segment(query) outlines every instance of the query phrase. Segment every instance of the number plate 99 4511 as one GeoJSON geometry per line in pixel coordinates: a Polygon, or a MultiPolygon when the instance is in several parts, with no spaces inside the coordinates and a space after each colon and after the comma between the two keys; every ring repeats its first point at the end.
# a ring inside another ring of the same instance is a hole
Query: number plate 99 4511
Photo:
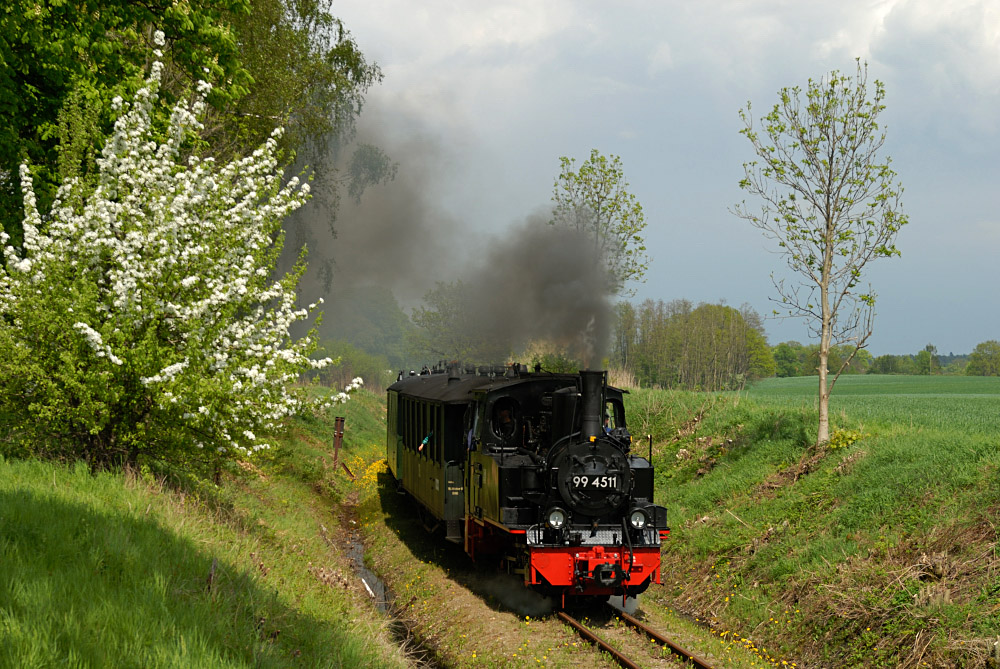
{"type": "Polygon", "coordinates": [[[597,475],[593,476],[581,475],[574,475],[572,478],[572,486],[575,488],[617,488],[617,476],[613,475],[597,475]]]}

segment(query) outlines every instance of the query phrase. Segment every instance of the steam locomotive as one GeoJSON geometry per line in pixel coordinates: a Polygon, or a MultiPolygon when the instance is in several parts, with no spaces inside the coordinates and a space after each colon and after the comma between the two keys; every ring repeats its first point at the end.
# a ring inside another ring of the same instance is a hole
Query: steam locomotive
{"type": "Polygon", "coordinates": [[[582,371],[577,374],[549,373],[519,365],[466,368],[454,363],[400,376],[387,390],[387,461],[400,489],[417,500],[426,519],[434,526],[444,526],[446,540],[461,544],[473,560],[496,560],[508,572],[523,575],[524,583],[566,603],[566,597],[593,597],[620,594],[634,596],[660,580],[660,545],[668,532],[665,509],[653,503],[653,471],[650,460],[632,452],[633,440],[626,426],[622,391],[608,385],[606,371],[582,371]]]}

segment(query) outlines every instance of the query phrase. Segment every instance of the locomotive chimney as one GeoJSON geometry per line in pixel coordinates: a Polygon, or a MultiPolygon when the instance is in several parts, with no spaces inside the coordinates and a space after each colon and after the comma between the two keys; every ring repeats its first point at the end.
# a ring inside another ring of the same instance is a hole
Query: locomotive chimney
{"type": "Polygon", "coordinates": [[[581,436],[585,439],[602,434],[602,410],[604,403],[603,391],[607,372],[601,371],[580,371],[582,383],[582,413],[581,436]]]}

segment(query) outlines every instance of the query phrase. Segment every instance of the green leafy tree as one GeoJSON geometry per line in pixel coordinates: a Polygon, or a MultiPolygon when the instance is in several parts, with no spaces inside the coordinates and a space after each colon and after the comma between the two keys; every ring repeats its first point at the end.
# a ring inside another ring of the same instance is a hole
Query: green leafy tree
{"type": "Polygon", "coordinates": [[[918,353],[915,359],[918,372],[916,373],[926,375],[941,374],[941,364],[936,347],[932,344],[928,344],[923,350],[918,353]]]}
{"type": "Polygon", "coordinates": [[[283,185],[274,137],[250,156],[223,164],[184,155],[183,145],[197,129],[211,85],[201,82],[194,102],[176,105],[161,142],[151,123],[163,66],[156,60],[146,86],[138,91],[132,103],[116,102],[120,115],[97,163],[97,183],[69,182],[60,187],[49,219],[43,224],[27,166],[20,171],[25,208],[23,250],[11,246],[8,234],[0,233],[5,262],[0,280],[0,444],[23,444],[46,453],[86,458],[97,466],[155,461],[206,467],[268,447],[265,435],[279,429],[284,418],[309,406],[347,400],[346,393],[309,401],[291,385],[306,370],[326,368],[330,359],[312,360],[313,337],[291,338],[288,329],[316,307],[296,307],[296,285],[305,265],[303,257],[295,271],[276,280],[270,278],[281,246],[280,221],[307,199],[308,185],[294,178],[283,185]]]}
{"type": "Polygon", "coordinates": [[[212,90],[213,101],[222,104],[245,93],[251,78],[239,62],[234,35],[222,24],[222,16],[250,11],[246,0],[205,0],[179,3],[165,0],[138,3],[121,0],[46,2],[14,0],[0,14],[0,104],[4,120],[0,134],[0,210],[6,231],[20,244],[21,195],[18,181],[19,164],[27,159],[33,168],[38,207],[46,213],[60,179],[57,170],[60,114],[68,104],[79,105],[81,96],[97,114],[102,129],[111,128],[111,99],[134,92],[142,85],[144,67],[148,65],[154,25],[166,32],[171,78],[190,89],[199,78],[226,82],[212,90]]]}
{"type": "MultiPolygon", "coordinates": [[[[254,83],[245,94],[208,109],[203,135],[217,159],[244,153],[266,139],[276,123],[286,128],[278,147],[295,155],[299,164],[310,164],[314,175],[313,196],[325,207],[332,225],[342,189],[357,201],[367,186],[389,180],[395,175],[395,166],[380,148],[367,144],[352,146],[356,118],[361,112],[366,91],[383,78],[378,66],[368,62],[343,22],[333,14],[333,0],[257,0],[249,12],[231,11],[224,17],[238,45],[238,58],[254,83]]],[[[313,249],[326,246],[307,239],[313,249]]],[[[314,253],[311,263],[320,260],[314,253]]],[[[329,266],[330,258],[321,259],[329,266]]]]}
{"type": "Polygon", "coordinates": [[[380,69],[367,61],[341,20],[332,15],[332,0],[257,0],[248,12],[230,11],[226,18],[237,44],[240,63],[252,78],[253,84],[245,93],[227,105],[209,109],[205,124],[217,152],[227,146],[240,153],[266,139],[276,122],[286,125],[285,145],[307,150],[317,156],[326,151],[330,140],[350,133],[363,105],[364,94],[370,86],[382,79],[380,69]]]}
{"type": "Polygon", "coordinates": [[[803,347],[799,342],[791,341],[778,344],[773,351],[773,356],[776,366],[776,376],[782,378],[793,377],[803,375],[800,370],[800,353],[803,347]]]}
{"type": "Polygon", "coordinates": [[[632,354],[635,347],[638,331],[637,315],[635,307],[629,302],[623,301],[615,305],[615,323],[612,347],[611,366],[632,371],[632,354]]]}
{"type": "Polygon", "coordinates": [[[932,357],[930,352],[926,350],[920,350],[915,357],[915,363],[916,373],[919,375],[930,375],[932,367],[932,357]]]}
{"type": "Polygon", "coordinates": [[[966,370],[966,374],[970,376],[1000,376],[1000,341],[994,340],[988,340],[977,345],[969,357],[969,361],[966,370]]]}
{"type": "Polygon", "coordinates": [[[817,439],[820,444],[829,440],[829,395],[838,378],[854,357],[847,355],[829,378],[828,363],[832,346],[849,343],[856,353],[866,346],[873,329],[875,295],[870,286],[864,291],[859,287],[864,268],[875,259],[900,255],[894,243],[899,229],[908,222],[901,205],[902,188],[896,182],[890,159],[879,157],[886,135],[877,122],[884,107],[885,88],[877,79],[870,89],[866,67],[859,62],[854,77],[834,72],[818,81],[810,80],[805,94],[799,87],[781,89],[779,103],[755,125],[750,103],[739,113],[745,125],[741,132],[750,142],[759,159],[744,164],[745,174],[739,186],[764,202],[759,212],[749,209],[744,201],[733,210],[776,242],[790,270],[800,276],[796,283],[774,280],[779,302],[789,315],[804,318],[819,341],[819,423],[817,439]]]}
{"type": "Polygon", "coordinates": [[[560,157],[560,173],[555,182],[552,200],[554,204],[552,224],[573,229],[587,235],[593,243],[593,259],[607,269],[611,284],[617,293],[625,292],[625,284],[630,281],[642,281],[649,262],[642,233],[646,225],[641,205],[633,194],[628,191],[629,186],[620,158],[613,155],[608,158],[593,148],[589,158],[576,169],[576,160],[566,157],[560,157]]]}
{"type": "Polygon", "coordinates": [[[346,387],[351,385],[356,378],[363,378],[365,387],[374,392],[381,393],[396,380],[400,366],[391,364],[385,356],[371,354],[345,341],[322,340],[317,350],[318,354],[328,356],[336,361],[336,365],[329,365],[314,375],[322,385],[330,387],[346,387]]]}
{"type": "Polygon", "coordinates": [[[891,374],[898,373],[899,363],[898,356],[890,354],[885,354],[875,358],[872,365],[869,370],[869,373],[876,374],[891,374]]]}
{"type": "Polygon", "coordinates": [[[764,335],[758,329],[750,329],[745,332],[747,350],[748,366],[744,381],[748,383],[761,379],[776,376],[777,366],[776,361],[764,335]]]}
{"type": "MultiPolygon", "coordinates": [[[[843,374],[862,374],[867,372],[874,359],[866,350],[857,350],[853,345],[847,344],[832,346],[827,357],[827,369],[838,369],[843,374]]],[[[813,345],[804,348],[804,358],[801,368],[803,376],[810,376],[818,374],[821,351],[819,345],[813,345]]]]}
{"type": "MultiPolygon", "coordinates": [[[[85,151],[72,151],[67,137],[85,146],[101,145],[113,122],[111,99],[130,95],[142,85],[154,27],[165,32],[163,101],[158,112],[165,127],[171,101],[188,95],[200,78],[215,82],[199,133],[207,152],[224,161],[248,153],[267,139],[275,125],[284,125],[288,131],[278,140],[287,160],[296,149],[313,165],[332,166],[331,140],[349,136],[368,87],[382,78],[378,67],[367,62],[343,24],[331,14],[330,0],[262,0],[251,4],[245,0],[152,0],[140,3],[117,0],[74,0],[40,3],[17,0],[0,14],[0,105],[5,121],[0,130],[0,217],[14,244],[19,244],[21,197],[17,178],[19,162],[26,160],[32,165],[38,208],[45,215],[60,181],[89,164],[85,151]]],[[[355,191],[390,174],[391,164],[365,156],[360,169],[353,164],[342,179],[331,169],[318,169],[322,194],[328,203],[336,203],[336,189],[343,185],[355,191]],[[382,168],[372,176],[373,166],[382,168]]]]}
{"type": "Polygon", "coordinates": [[[917,363],[914,356],[906,355],[897,355],[887,354],[877,357],[873,361],[867,373],[882,374],[918,374],[917,363]]]}

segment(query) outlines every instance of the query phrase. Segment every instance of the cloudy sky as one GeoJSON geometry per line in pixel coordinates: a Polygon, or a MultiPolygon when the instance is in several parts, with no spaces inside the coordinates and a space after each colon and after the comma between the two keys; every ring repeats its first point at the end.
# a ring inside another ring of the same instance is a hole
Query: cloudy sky
{"type": "MultiPolygon", "coordinates": [[[[968,353],[981,341],[1000,338],[997,258],[1000,236],[1000,4],[994,0],[914,0],[856,1],[757,0],[589,2],[562,0],[470,1],[340,0],[332,7],[367,55],[381,66],[386,79],[369,93],[368,114],[378,121],[387,148],[400,161],[400,173],[420,173],[423,193],[455,227],[456,248],[474,254],[477,235],[500,234],[548,204],[561,155],[584,160],[592,148],[621,157],[631,189],[644,206],[651,263],[645,283],[636,286],[636,298],[749,304],[763,315],[773,311],[771,272],[783,277],[784,263],[758,230],[730,213],[731,206],[747,197],[738,187],[743,162],[753,159],[749,143],[740,134],[739,109],[751,100],[756,111],[771,108],[781,87],[805,84],[836,69],[853,74],[858,56],[887,88],[885,149],[905,189],[904,206],[910,220],[896,242],[903,256],[873,264],[867,274],[878,295],[878,315],[869,350],[874,354],[916,352],[931,342],[943,353],[968,353]]],[[[777,319],[766,323],[771,344],[791,339],[808,342],[807,328],[799,321],[777,319]]]]}

